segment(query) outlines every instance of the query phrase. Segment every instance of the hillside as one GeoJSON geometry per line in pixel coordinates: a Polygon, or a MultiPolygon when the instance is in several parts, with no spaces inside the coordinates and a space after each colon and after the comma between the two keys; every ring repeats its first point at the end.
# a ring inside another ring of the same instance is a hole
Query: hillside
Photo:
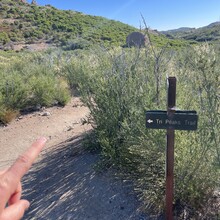
{"type": "Polygon", "coordinates": [[[0,44],[1,48],[15,45],[19,43],[31,43],[42,42],[59,45],[67,45],[70,43],[76,47],[83,48],[91,44],[101,43],[105,45],[123,45],[128,34],[136,30],[134,27],[115,21],[106,19],[102,17],[86,15],[79,12],[68,10],[59,10],[49,5],[45,6],[38,6],[34,4],[29,4],[22,1],[6,0],[2,0],[0,3],[0,44]]]}
{"type": "Polygon", "coordinates": [[[213,42],[218,41],[220,40],[220,22],[215,22],[200,28],[182,28],[171,30],[160,32],[166,35],[168,37],[172,39],[178,39],[191,40],[199,42],[205,42],[209,41],[213,42]]]}
{"type": "MultiPolygon", "coordinates": [[[[103,17],[97,16],[86,15],[80,12],[69,10],[59,10],[50,5],[43,6],[39,6],[35,4],[29,4],[24,0],[1,0],[0,5],[0,49],[7,50],[19,50],[27,48],[31,45],[32,50],[36,47],[44,49],[49,45],[57,46],[61,46],[65,49],[82,49],[87,48],[93,45],[101,45],[106,47],[111,46],[124,46],[126,43],[126,38],[132,31],[139,31],[134,27],[130,26],[121,22],[107,19],[103,17]]],[[[163,46],[167,44],[173,47],[179,47],[186,44],[186,42],[179,40],[172,40],[157,32],[152,32],[151,30],[150,34],[153,42],[158,46],[163,46]]]]}

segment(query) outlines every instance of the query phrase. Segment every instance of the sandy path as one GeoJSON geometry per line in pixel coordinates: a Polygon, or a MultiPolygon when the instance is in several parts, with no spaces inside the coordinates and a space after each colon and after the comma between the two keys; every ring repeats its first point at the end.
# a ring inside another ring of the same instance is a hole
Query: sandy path
{"type": "Polygon", "coordinates": [[[71,102],[63,108],[54,107],[43,110],[51,114],[48,116],[42,116],[42,112],[38,112],[25,115],[18,121],[15,120],[6,127],[0,127],[0,169],[9,165],[39,136],[46,136],[48,139],[47,145],[32,168],[22,181],[24,191],[23,196],[31,202],[31,206],[23,219],[27,220],[31,219],[35,220],[84,220],[88,219],[93,220],[140,220],[153,219],[148,217],[139,210],[140,205],[134,192],[131,182],[122,180],[115,175],[114,171],[110,170],[100,173],[95,171],[94,166],[98,160],[98,156],[87,152],[81,147],[81,140],[84,133],[90,130],[90,126],[81,124],[81,119],[89,113],[87,108],[82,106],[79,98],[73,98],[71,102]]]}
{"type": "Polygon", "coordinates": [[[22,116],[22,120],[16,120],[11,123],[6,127],[0,127],[0,168],[10,165],[14,160],[20,154],[36,139],[41,136],[44,136],[48,138],[48,141],[46,147],[48,148],[62,142],[71,137],[79,135],[90,129],[91,128],[87,125],[82,126],[81,119],[86,116],[89,112],[87,108],[82,106],[79,98],[73,98],[71,102],[63,108],[59,107],[48,108],[43,111],[51,114],[48,116],[42,116],[43,112],[37,112],[22,116]]]}

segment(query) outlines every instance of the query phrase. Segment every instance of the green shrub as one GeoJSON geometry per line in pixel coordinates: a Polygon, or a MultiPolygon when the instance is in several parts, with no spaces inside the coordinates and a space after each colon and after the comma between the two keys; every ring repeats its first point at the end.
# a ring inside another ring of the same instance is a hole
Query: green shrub
{"type": "Polygon", "coordinates": [[[184,51],[175,52],[172,58],[169,51],[156,49],[152,47],[139,50],[134,49],[110,51],[96,50],[84,57],[80,56],[71,63],[68,69],[68,78],[71,84],[77,86],[81,94],[83,102],[89,107],[91,113],[88,122],[94,126],[94,133],[98,146],[108,165],[115,165],[132,174],[136,184],[136,189],[140,192],[146,208],[156,213],[164,211],[165,182],[165,131],[157,130],[146,130],[145,125],[145,111],[155,109],[166,109],[166,75],[176,75],[178,80],[177,87],[177,105],[182,109],[199,111],[199,127],[197,132],[176,131],[175,161],[175,213],[181,219],[184,213],[189,219],[197,218],[202,215],[209,219],[211,215],[210,210],[214,191],[219,188],[219,137],[218,133],[219,123],[219,70],[219,62],[215,59],[220,56],[209,47],[201,48],[195,46],[193,51],[189,48],[184,51]]]}
{"type": "Polygon", "coordinates": [[[218,129],[220,126],[220,104],[219,100],[220,94],[219,61],[220,55],[218,51],[208,44],[202,44],[195,47],[189,48],[179,54],[176,64],[176,66],[178,77],[180,94],[179,97],[180,107],[183,109],[196,109],[199,116],[199,126],[197,132],[187,133],[179,132],[177,137],[176,156],[176,195],[180,201],[180,206],[184,207],[194,207],[187,212],[195,215],[200,213],[208,219],[213,218],[209,216],[210,207],[206,210],[204,207],[211,206],[214,199],[213,192],[219,188],[219,170],[220,166],[219,147],[220,140],[219,138],[218,129]]]}
{"type": "Polygon", "coordinates": [[[63,78],[58,75],[57,74],[55,63],[52,63],[49,62],[50,57],[48,57],[45,55],[41,56],[40,54],[40,56],[36,56],[34,57],[32,62],[35,62],[30,66],[26,67],[25,72],[28,71],[26,74],[29,75],[30,84],[32,89],[31,96],[31,101],[32,105],[40,104],[46,106],[50,106],[57,102],[62,105],[64,105],[70,100],[70,96],[69,89],[63,78]],[[52,68],[51,64],[54,66],[52,68]]]}
{"type": "Polygon", "coordinates": [[[17,56],[14,61],[11,56],[3,58],[8,60],[8,65],[2,65],[0,79],[0,103],[2,107],[0,110],[0,114],[1,116],[0,121],[5,121],[6,115],[10,116],[14,112],[19,112],[19,110],[31,107],[35,107],[36,105],[51,106],[55,104],[65,105],[70,99],[70,91],[65,79],[59,75],[61,73],[57,72],[55,63],[49,61],[52,55],[48,54],[42,54],[30,55],[24,53],[22,57],[17,56]],[[11,64],[9,62],[11,58],[11,64]],[[52,68],[51,63],[53,66],[52,68]]]}
{"type": "MultiPolygon", "coordinates": [[[[165,141],[161,135],[161,131],[152,132],[145,129],[145,110],[157,108],[165,108],[164,91],[164,87],[160,86],[161,91],[159,99],[162,101],[158,105],[157,100],[155,76],[153,75],[156,64],[152,56],[145,57],[145,51],[137,50],[135,48],[126,50],[113,52],[101,51],[91,55],[81,61],[81,65],[73,65],[71,75],[75,83],[77,82],[84,102],[89,108],[91,112],[90,118],[87,119],[93,126],[97,144],[100,146],[102,154],[108,163],[122,167],[128,170],[137,176],[138,181],[136,186],[144,193],[145,187],[141,183],[144,179],[146,174],[149,181],[144,181],[147,185],[151,204],[156,206],[158,201],[162,202],[161,197],[164,191],[162,188],[164,181],[164,147],[165,141]],[[150,164],[151,170],[146,167],[150,164]]],[[[165,67],[164,65],[165,61],[159,64],[162,71],[165,67]]],[[[161,76],[165,81],[165,73],[161,76]]]]}
{"type": "Polygon", "coordinates": [[[108,50],[102,48],[90,50],[75,50],[71,52],[57,52],[38,53],[33,56],[26,54],[15,58],[9,54],[0,60],[1,67],[0,84],[0,118],[12,118],[10,111],[16,110],[16,105],[24,107],[28,105],[52,105],[56,100],[61,104],[65,104],[70,96],[68,88],[79,91],[83,101],[89,108],[91,113],[87,120],[94,128],[94,136],[90,139],[95,150],[100,150],[106,165],[110,166],[114,165],[123,170],[135,180],[135,187],[144,203],[144,208],[156,213],[164,212],[165,180],[165,160],[166,132],[162,130],[146,130],[145,125],[145,110],[166,109],[166,78],[168,74],[177,76],[177,107],[181,109],[196,110],[199,116],[199,126],[196,132],[176,131],[175,158],[175,213],[178,218],[199,219],[201,215],[208,219],[212,219],[217,210],[211,210],[214,200],[214,191],[219,188],[219,170],[220,165],[219,154],[220,100],[219,76],[220,62],[219,50],[205,44],[176,51],[170,51],[164,48],[160,49],[154,47],[139,49],[131,48],[108,50]],[[7,109],[10,115],[5,117],[7,109]],[[21,98],[22,102],[16,101],[21,98]]]}
{"type": "Polygon", "coordinates": [[[71,95],[69,90],[66,88],[60,87],[60,89],[56,91],[55,95],[54,97],[56,101],[57,101],[59,105],[64,106],[70,101],[70,96],[71,98],[70,94],[71,95]]]}
{"type": "Polygon", "coordinates": [[[55,82],[54,78],[47,76],[41,75],[37,77],[33,77],[31,81],[32,81],[32,85],[31,86],[33,90],[32,91],[32,97],[31,99],[32,105],[35,104],[40,104],[44,106],[50,106],[54,103],[55,89],[55,82]]]}
{"type": "Polygon", "coordinates": [[[28,84],[27,84],[24,82],[28,79],[22,79],[17,72],[12,72],[12,73],[6,76],[5,77],[5,78],[1,80],[0,87],[1,94],[2,96],[2,101],[7,108],[12,109],[20,109],[26,106],[28,101],[27,96],[28,98],[28,93],[30,89],[28,84]]]}
{"type": "Polygon", "coordinates": [[[84,39],[78,38],[71,40],[70,41],[67,37],[67,39],[63,39],[62,42],[62,46],[64,50],[70,50],[85,49],[89,48],[91,46],[91,42],[88,41],[84,39]]]}
{"type": "Polygon", "coordinates": [[[7,124],[14,120],[19,114],[19,111],[10,109],[2,109],[1,107],[0,112],[0,122],[4,124],[7,124]]]}
{"type": "Polygon", "coordinates": [[[0,44],[4,44],[3,45],[9,42],[10,40],[7,33],[5,32],[1,32],[0,35],[0,44]]]}

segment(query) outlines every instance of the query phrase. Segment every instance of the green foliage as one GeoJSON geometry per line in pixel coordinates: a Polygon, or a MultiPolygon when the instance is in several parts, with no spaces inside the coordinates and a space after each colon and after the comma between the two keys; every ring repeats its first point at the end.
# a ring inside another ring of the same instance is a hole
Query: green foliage
{"type": "MultiPolygon", "coordinates": [[[[124,45],[126,36],[137,28],[135,28],[117,21],[109,20],[102,17],[86,15],[75,11],[69,11],[59,10],[50,6],[39,6],[27,4],[21,4],[17,2],[11,4],[6,0],[1,0],[2,7],[2,11],[0,14],[0,18],[3,18],[5,12],[8,18],[16,19],[11,27],[9,23],[6,26],[8,34],[16,31],[24,39],[17,39],[17,40],[29,42],[35,42],[42,39],[50,39],[50,43],[55,43],[59,45],[64,44],[68,44],[69,39],[73,39],[75,41],[81,41],[81,39],[86,42],[86,48],[90,41],[89,45],[100,44],[107,46],[124,45]]],[[[75,42],[77,48],[85,48],[84,42],[75,42]]],[[[11,39],[10,34],[7,40],[15,40],[15,38],[11,39]]],[[[2,44],[1,39],[0,44],[2,44]]]]}
{"type": "MultiPolygon", "coordinates": [[[[152,207],[158,205],[162,208],[162,198],[164,190],[160,188],[164,182],[164,149],[165,141],[160,131],[150,132],[145,129],[145,109],[164,108],[166,105],[162,98],[165,94],[160,93],[160,102],[158,106],[157,102],[156,85],[155,78],[151,76],[153,75],[155,66],[159,66],[164,71],[166,61],[160,64],[156,63],[152,56],[145,57],[145,51],[133,49],[127,49],[122,51],[99,51],[90,55],[78,64],[77,62],[72,63],[69,69],[69,80],[73,79],[74,83],[78,83],[82,98],[85,104],[89,107],[91,114],[88,120],[93,126],[97,144],[101,150],[107,164],[114,164],[124,168],[133,173],[138,178],[137,186],[144,195],[148,195],[146,202],[149,197],[152,207]]],[[[160,77],[165,80],[165,73],[160,77]]],[[[163,91],[164,87],[159,87],[163,91]]]]}
{"type": "Polygon", "coordinates": [[[19,109],[25,106],[27,103],[28,89],[29,91],[28,85],[24,84],[27,79],[22,79],[17,72],[13,72],[9,75],[4,77],[1,81],[0,89],[2,97],[3,97],[2,100],[5,106],[10,109],[19,109]]]}
{"type": "Polygon", "coordinates": [[[89,108],[91,113],[87,120],[94,126],[94,137],[97,143],[95,149],[99,148],[105,160],[105,164],[117,166],[130,173],[135,180],[137,192],[140,192],[146,208],[156,213],[163,212],[164,208],[165,185],[164,181],[165,167],[165,149],[166,143],[164,130],[146,130],[145,125],[145,110],[156,109],[166,109],[166,75],[176,75],[178,80],[177,89],[177,104],[181,109],[192,110],[197,110],[199,117],[199,127],[197,132],[176,131],[175,161],[175,213],[181,220],[185,215],[189,219],[196,219],[202,214],[207,219],[212,218],[213,214],[217,214],[217,210],[210,209],[214,201],[214,191],[219,188],[219,172],[220,168],[219,157],[219,135],[218,135],[220,115],[219,99],[220,95],[219,80],[219,52],[208,45],[204,45],[188,48],[172,54],[169,50],[152,47],[138,50],[134,49],[97,50],[74,58],[73,62],[66,65],[69,84],[78,88],[84,102],[89,108]]]}
{"type": "MultiPolygon", "coordinates": [[[[190,213],[198,213],[201,211],[202,207],[213,202],[213,193],[219,186],[219,166],[220,168],[219,145],[220,141],[218,132],[220,125],[219,121],[220,117],[219,94],[220,96],[219,59],[220,55],[218,51],[208,44],[204,44],[193,48],[189,48],[185,51],[179,54],[177,64],[175,69],[178,70],[179,90],[181,91],[179,99],[180,101],[180,107],[183,109],[195,109],[198,111],[199,119],[199,127],[197,132],[193,133],[178,133],[177,139],[176,156],[176,177],[177,181],[176,190],[176,196],[180,198],[181,204],[183,206],[193,207],[190,213]],[[190,99],[186,99],[185,97],[190,97],[190,99]]],[[[208,216],[208,211],[203,209],[203,214],[208,219],[213,217],[208,216]]]]}
{"type": "Polygon", "coordinates": [[[63,45],[64,43],[63,48],[65,50],[70,50],[85,49],[89,48],[91,44],[90,42],[82,38],[77,38],[79,39],[69,40],[64,40],[63,45]]]}
{"type": "MultiPolygon", "coordinates": [[[[190,53],[190,59],[183,59],[181,64],[182,68],[178,70],[180,70],[180,77],[184,80],[189,77],[193,79],[187,83],[189,84],[184,85],[184,90],[191,91],[193,103],[197,104],[199,108],[198,110],[201,118],[200,131],[203,135],[201,137],[209,140],[208,145],[210,147],[214,150],[215,148],[217,159],[216,157],[216,161],[220,166],[220,156],[219,145],[220,141],[218,133],[218,129],[220,125],[220,119],[219,115],[220,107],[220,86],[219,79],[220,81],[219,70],[220,69],[219,60],[220,56],[219,55],[218,48],[213,47],[208,44],[204,44],[193,48],[187,51],[188,56],[190,53]]],[[[203,138],[200,143],[204,143],[203,138]]],[[[187,93],[187,91],[184,92],[187,93]]],[[[189,105],[189,103],[186,104],[189,105]]]]}
{"type": "Polygon", "coordinates": [[[0,35],[0,44],[4,44],[3,45],[9,42],[10,40],[8,34],[5,32],[1,32],[0,35]]]}
{"type": "Polygon", "coordinates": [[[201,42],[212,42],[219,41],[220,39],[220,32],[219,30],[220,24],[219,22],[215,22],[207,26],[199,28],[182,28],[174,30],[168,31],[164,31],[163,33],[168,37],[172,39],[182,39],[190,41],[201,42]]]}
{"type": "Polygon", "coordinates": [[[26,42],[34,42],[40,39],[46,39],[50,42],[62,45],[66,51],[60,51],[35,54],[17,54],[0,52],[0,121],[7,123],[17,114],[20,109],[34,106],[38,104],[50,106],[57,101],[62,105],[66,104],[70,97],[70,91],[81,95],[83,101],[89,108],[91,113],[87,120],[94,128],[91,145],[95,150],[99,149],[103,157],[104,164],[109,166],[114,165],[126,171],[135,181],[135,187],[144,203],[144,208],[156,213],[164,212],[164,197],[165,185],[164,181],[165,165],[165,150],[166,142],[164,130],[146,130],[145,125],[145,111],[155,109],[166,109],[166,75],[176,75],[178,80],[177,87],[177,107],[181,109],[196,110],[199,115],[199,127],[197,132],[176,131],[175,161],[175,213],[179,218],[198,219],[201,215],[208,219],[212,219],[216,210],[210,209],[214,201],[214,191],[219,188],[220,150],[219,145],[220,141],[218,132],[220,125],[220,95],[219,80],[220,58],[219,49],[206,44],[202,45],[195,44],[190,48],[182,41],[149,34],[150,41],[147,47],[140,49],[119,47],[125,44],[126,35],[135,30],[135,28],[99,17],[82,15],[81,13],[70,11],[61,11],[49,6],[44,7],[24,5],[4,0],[0,3],[7,12],[0,14],[18,19],[9,27],[5,22],[4,31],[0,36],[3,42],[22,40],[26,39],[26,42]],[[110,48],[115,49],[97,49],[97,44],[110,48]],[[11,8],[15,6],[19,9],[11,8]]]}
{"type": "Polygon", "coordinates": [[[1,115],[0,120],[5,123],[4,117],[10,112],[18,111],[26,108],[35,107],[36,105],[47,106],[51,106],[58,102],[61,105],[65,105],[70,99],[70,93],[66,81],[60,74],[56,69],[56,66],[51,59],[52,54],[37,54],[39,55],[22,54],[20,58],[18,55],[9,57],[3,55],[3,60],[7,60],[8,65],[1,64],[0,87],[0,101],[1,105],[0,114],[1,115]],[[53,66],[52,68],[51,63],[53,66]]]}
{"type": "MultiPolygon", "coordinates": [[[[48,5],[43,7],[34,5],[15,2],[11,4],[6,0],[2,0],[2,11],[0,14],[0,18],[5,18],[6,23],[4,27],[5,32],[8,36],[7,41],[32,43],[41,41],[55,44],[58,46],[62,46],[67,50],[85,49],[86,48],[100,45],[105,47],[111,48],[115,46],[122,46],[126,45],[126,38],[131,32],[138,31],[138,29],[123,23],[97,16],[86,15],[79,12],[68,10],[59,10],[48,5]],[[16,36],[11,34],[16,32],[16,36]],[[10,23],[13,18],[14,22],[10,23]]],[[[149,34],[152,35],[152,40],[156,46],[161,47],[169,43],[169,45],[175,49],[186,45],[186,41],[180,40],[171,40],[159,34],[149,34]]],[[[0,40],[0,45],[5,43],[6,37],[4,36],[4,42],[0,40]]]]}
{"type": "Polygon", "coordinates": [[[165,47],[172,48],[174,50],[176,50],[187,46],[187,45],[192,43],[193,42],[188,42],[183,40],[177,39],[168,39],[168,38],[163,36],[151,35],[151,37],[152,43],[158,47],[162,47],[167,46],[165,47]]]}

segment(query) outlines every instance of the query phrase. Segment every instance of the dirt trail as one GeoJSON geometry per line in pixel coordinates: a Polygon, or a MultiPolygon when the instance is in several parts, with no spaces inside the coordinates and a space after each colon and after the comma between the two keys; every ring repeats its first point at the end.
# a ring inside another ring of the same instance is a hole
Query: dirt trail
{"type": "Polygon", "coordinates": [[[48,138],[46,148],[49,148],[57,144],[62,142],[71,137],[80,135],[89,130],[91,128],[87,125],[82,126],[81,119],[86,116],[89,112],[87,108],[83,106],[79,99],[80,98],[73,98],[69,104],[64,107],[56,107],[48,108],[43,111],[39,111],[25,115],[21,116],[21,119],[18,119],[12,122],[6,127],[0,127],[0,168],[10,165],[14,160],[20,154],[35,140],[40,136],[44,136],[48,138]],[[45,114],[46,116],[42,116],[45,114]]]}
{"type": "Polygon", "coordinates": [[[48,108],[41,112],[31,113],[23,116],[18,120],[14,121],[5,127],[0,127],[0,169],[8,166],[36,139],[40,136],[46,136],[48,139],[47,145],[30,171],[23,179],[24,197],[31,201],[31,206],[23,219],[50,220],[83,220],[87,219],[94,220],[144,220],[149,218],[139,210],[140,205],[133,190],[131,182],[122,180],[116,177],[114,171],[110,170],[103,173],[97,173],[94,168],[99,156],[85,152],[81,146],[81,141],[83,134],[91,129],[90,126],[81,124],[81,119],[89,113],[88,109],[84,107],[78,98],[73,98],[71,102],[63,108],[58,107],[48,108]]]}

